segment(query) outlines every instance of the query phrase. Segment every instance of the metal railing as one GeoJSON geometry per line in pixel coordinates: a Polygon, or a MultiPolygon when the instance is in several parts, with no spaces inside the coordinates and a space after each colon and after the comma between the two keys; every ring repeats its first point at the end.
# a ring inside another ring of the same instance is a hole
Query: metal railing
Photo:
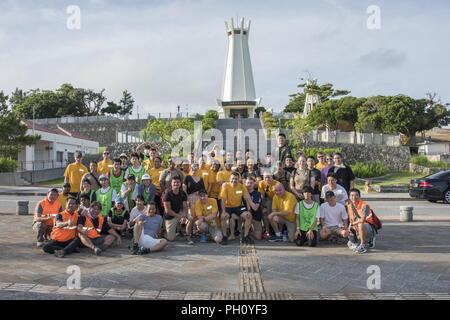
{"type": "MultiPolygon", "coordinates": [[[[71,124],[84,123],[107,122],[135,120],[158,119],[170,119],[191,118],[195,118],[199,115],[196,113],[191,113],[187,112],[183,113],[170,113],[149,113],[137,114],[122,116],[103,115],[93,116],[71,117],[54,118],[34,119],[35,123],[39,125],[58,124],[71,124]]],[[[29,121],[34,121],[30,119],[29,121]]]]}
{"type": "Polygon", "coordinates": [[[18,161],[17,172],[34,171],[36,171],[50,169],[64,168],[70,163],[66,160],[62,161],[40,160],[35,160],[37,161],[18,161]]]}

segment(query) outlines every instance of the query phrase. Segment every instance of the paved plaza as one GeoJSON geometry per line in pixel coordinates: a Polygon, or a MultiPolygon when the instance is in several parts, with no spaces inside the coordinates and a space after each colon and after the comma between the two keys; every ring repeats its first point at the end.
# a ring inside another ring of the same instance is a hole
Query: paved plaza
{"type": "Polygon", "coordinates": [[[131,256],[127,248],[129,241],[125,241],[121,248],[112,248],[98,258],[86,249],[60,260],[35,248],[35,235],[31,229],[32,217],[0,213],[0,298],[15,299],[39,299],[56,296],[78,299],[138,298],[145,299],[198,299],[259,298],[264,299],[345,298],[354,297],[373,298],[450,298],[450,209],[447,205],[422,202],[415,203],[415,221],[410,223],[398,222],[398,205],[405,205],[409,202],[373,201],[373,207],[385,224],[377,240],[375,249],[364,255],[358,255],[350,251],[345,244],[332,244],[322,241],[317,248],[298,247],[292,244],[258,241],[255,246],[240,245],[238,241],[231,242],[227,247],[212,243],[190,246],[181,241],[174,242],[163,252],[142,256],[131,256]],[[69,275],[66,271],[71,264],[81,268],[81,290],[68,290],[65,285],[69,275]],[[367,289],[367,267],[377,265],[381,271],[381,290],[371,290],[367,289]]]}

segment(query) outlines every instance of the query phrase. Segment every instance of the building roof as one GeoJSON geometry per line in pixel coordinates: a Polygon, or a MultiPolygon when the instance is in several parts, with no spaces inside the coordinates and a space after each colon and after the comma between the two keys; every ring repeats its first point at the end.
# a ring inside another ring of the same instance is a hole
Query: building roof
{"type": "MultiPolygon", "coordinates": [[[[75,138],[85,140],[97,142],[96,141],[85,136],[81,135],[77,133],[71,132],[59,126],[56,127],[58,128],[51,128],[36,124],[35,123],[34,128],[37,131],[45,132],[58,135],[75,138]]],[[[28,129],[32,130],[33,128],[33,121],[23,120],[28,129]]]]}

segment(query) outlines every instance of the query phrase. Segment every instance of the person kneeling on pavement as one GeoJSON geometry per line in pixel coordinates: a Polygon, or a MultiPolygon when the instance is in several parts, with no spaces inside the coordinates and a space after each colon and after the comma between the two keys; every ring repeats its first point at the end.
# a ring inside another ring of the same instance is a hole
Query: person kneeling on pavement
{"type": "Polygon", "coordinates": [[[135,217],[133,217],[129,224],[133,226],[133,246],[130,248],[133,255],[140,255],[163,250],[168,245],[168,241],[165,239],[158,239],[161,235],[163,221],[162,216],[156,214],[156,202],[150,202],[147,207],[145,215],[141,213],[135,217]]]}
{"type": "Polygon", "coordinates": [[[338,203],[335,195],[333,191],[326,191],[325,198],[326,202],[320,206],[320,223],[322,227],[320,232],[320,236],[322,240],[344,238],[348,238],[348,215],[344,205],[338,203]]]}
{"type": "Polygon", "coordinates": [[[220,221],[217,200],[213,198],[209,198],[205,190],[201,190],[199,193],[199,198],[195,204],[195,215],[197,219],[195,223],[196,226],[200,232],[200,242],[203,243],[207,242],[207,233],[209,232],[216,243],[219,244],[222,242],[223,237],[222,232],[220,226],[220,221]]]}
{"type": "Polygon", "coordinates": [[[37,233],[37,247],[44,247],[44,241],[49,238],[51,232],[54,224],[54,218],[58,213],[62,211],[61,205],[58,199],[58,190],[55,188],[51,188],[47,193],[46,198],[38,202],[35,209],[33,223],[32,227],[37,233]]]}
{"type": "Polygon", "coordinates": [[[81,241],[76,237],[78,218],[78,214],[77,210],[78,204],[76,199],[69,197],[66,204],[66,210],[56,215],[55,223],[50,236],[52,240],[45,244],[43,248],[43,251],[61,258],[78,250],[78,247],[81,241]]]}
{"type": "Polygon", "coordinates": [[[310,247],[315,247],[317,243],[318,238],[317,231],[317,221],[319,214],[319,204],[313,200],[314,189],[309,186],[305,186],[302,190],[304,200],[300,201],[296,207],[297,223],[297,230],[295,234],[295,243],[299,246],[303,246],[307,242],[310,247]]]}
{"type": "Polygon", "coordinates": [[[346,207],[350,218],[349,235],[349,240],[348,244],[349,248],[360,254],[366,253],[368,249],[374,247],[375,231],[371,224],[366,221],[372,216],[372,211],[369,205],[361,200],[360,190],[356,189],[350,189],[350,200],[346,207]]]}
{"type": "Polygon", "coordinates": [[[108,247],[116,241],[117,245],[120,246],[122,242],[120,235],[113,229],[109,226],[106,220],[101,213],[102,207],[99,202],[93,202],[89,210],[85,215],[78,218],[78,236],[84,246],[92,250],[96,255],[100,255],[108,247]]]}

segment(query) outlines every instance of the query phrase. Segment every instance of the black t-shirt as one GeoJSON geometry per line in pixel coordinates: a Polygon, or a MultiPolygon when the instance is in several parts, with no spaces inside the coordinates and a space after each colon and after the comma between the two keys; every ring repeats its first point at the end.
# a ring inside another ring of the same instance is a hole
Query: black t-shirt
{"type": "Polygon", "coordinates": [[[260,172],[259,174],[259,170],[254,170],[252,171],[245,171],[242,175],[242,179],[246,179],[250,177],[254,178],[256,181],[256,179],[261,177],[260,172]]]}
{"type": "MultiPolygon", "coordinates": [[[[105,218],[102,227],[101,234],[108,234],[108,231],[111,229],[106,220],[105,218]]],[[[82,216],[81,215],[78,219],[78,225],[82,225],[84,226],[86,221],[86,217],[82,216]]],[[[92,219],[92,223],[95,228],[98,228],[99,223],[99,219],[98,218],[96,219],[92,219]]]]}
{"type": "Polygon", "coordinates": [[[187,194],[189,195],[202,190],[206,190],[204,182],[202,178],[197,182],[196,182],[192,176],[186,176],[184,182],[185,186],[186,184],[187,194]]]}
{"type": "Polygon", "coordinates": [[[285,167],[284,170],[292,174],[296,169],[295,167],[285,167]]]}
{"type": "MultiPolygon", "coordinates": [[[[318,169],[312,168],[314,169],[310,170],[310,177],[314,177],[316,182],[321,182],[321,173],[318,169]]],[[[321,193],[321,189],[320,191],[319,186],[315,185],[317,186],[314,186],[314,194],[319,194],[321,193]]]]}
{"type": "Polygon", "coordinates": [[[350,186],[350,181],[355,180],[355,176],[351,168],[351,167],[346,165],[345,168],[338,168],[336,172],[336,167],[331,167],[328,172],[334,172],[337,178],[337,184],[341,185],[349,194],[350,186]]]}
{"type": "Polygon", "coordinates": [[[116,214],[114,208],[112,208],[108,215],[111,219],[111,221],[113,224],[117,224],[121,225],[123,224],[125,220],[130,221],[130,216],[127,210],[123,209],[122,214],[116,214]]]}
{"type": "MultiPolygon", "coordinates": [[[[172,190],[168,192],[167,192],[164,197],[164,202],[168,202],[171,204],[171,208],[175,213],[179,214],[183,208],[183,202],[187,201],[187,194],[183,191],[180,190],[176,195],[172,190]]],[[[166,214],[164,215],[167,220],[171,220],[175,217],[166,214]]]]}
{"type": "Polygon", "coordinates": [[[249,194],[254,204],[259,204],[259,206],[258,210],[255,210],[251,209],[251,212],[254,220],[259,221],[261,221],[263,217],[262,208],[262,198],[261,193],[256,190],[255,190],[249,194]]]}

